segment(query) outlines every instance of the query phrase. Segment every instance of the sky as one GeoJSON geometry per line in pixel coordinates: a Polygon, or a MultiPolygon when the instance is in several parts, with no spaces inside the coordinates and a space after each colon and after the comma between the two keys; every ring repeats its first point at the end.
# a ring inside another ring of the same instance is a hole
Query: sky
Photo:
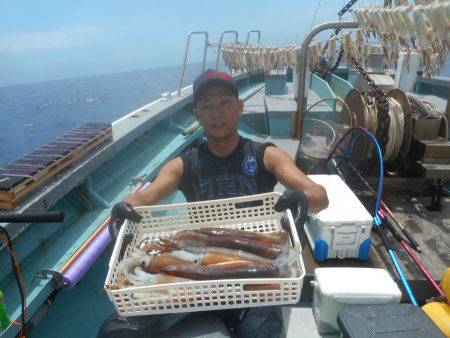
{"type": "MultiPolygon", "coordinates": [[[[240,41],[245,41],[247,30],[258,29],[262,32],[261,45],[282,45],[300,43],[310,28],[317,7],[320,1],[319,11],[315,20],[315,24],[337,19],[337,13],[346,2],[342,0],[277,0],[273,1],[255,0],[167,0],[163,1],[145,0],[118,1],[114,0],[41,0],[37,1],[21,0],[2,0],[0,4],[0,86],[10,85],[112,73],[181,64],[188,32],[196,30],[208,30],[210,42],[218,42],[222,30],[238,30],[240,41]]],[[[202,38],[197,37],[192,41],[188,62],[201,62],[202,38]]],[[[208,59],[216,59],[215,50],[208,51],[208,59]]]]}

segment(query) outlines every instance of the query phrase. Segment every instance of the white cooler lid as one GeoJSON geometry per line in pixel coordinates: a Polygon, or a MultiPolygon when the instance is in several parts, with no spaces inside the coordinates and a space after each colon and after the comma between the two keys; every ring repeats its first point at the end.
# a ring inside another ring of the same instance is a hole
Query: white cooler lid
{"type": "Polygon", "coordinates": [[[325,209],[311,216],[313,218],[318,220],[323,225],[341,224],[347,222],[352,222],[358,224],[371,225],[373,221],[370,214],[351,190],[338,175],[309,175],[308,177],[316,183],[321,185],[326,189],[329,201],[329,206],[325,209]]]}
{"type": "Polygon", "coordinates": [[[387,271],[383,269],[369,268],[316,268],[314,271],[317,287],[322,294],[333,297],[346,298],[396,298],[400,299],[401,292],[397,285],[387,271]]]}

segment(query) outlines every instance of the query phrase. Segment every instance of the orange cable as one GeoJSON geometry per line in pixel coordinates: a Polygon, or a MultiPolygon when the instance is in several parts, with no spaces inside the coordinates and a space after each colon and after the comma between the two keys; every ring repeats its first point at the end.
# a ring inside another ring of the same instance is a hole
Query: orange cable
{"type": "MultiPolygon", "coordinates": [[[[24,315],[23,321],[26,322],[27,313],[26,308],[26,291],[25,287],[20,270],[19,263],[14,253],[9,245],[9,244],[4,237],[1,237],[3,243],[6,247],[9,253],[13,259],[14,265],[18,273],[17,273],[19,281],[21,285],[24,295],[25,306],[23,312],[23,317],[24,315]]],[[[21,331],[21,336],[25,337],[23,334],[23,329],[24,329],[20,323],[21,331]]],[[[10,322],[13,323],[17,323],[15,322],[10,322]]]]}

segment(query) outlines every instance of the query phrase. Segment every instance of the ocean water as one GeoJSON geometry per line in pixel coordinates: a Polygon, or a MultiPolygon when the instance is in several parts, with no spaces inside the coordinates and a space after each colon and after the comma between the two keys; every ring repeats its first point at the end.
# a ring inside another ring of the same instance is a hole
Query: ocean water
{"type": "MultiPolygon", "coordinates": [[[[180,70],[180,66],[173,66],[160,68],[72,79],[45,82],[5,87],[0,87],[0,167],[12,162],[80,125],[90,122],[112,122],[124,115],[160,97],[163,92],[171,92],[177,89],[180,70]]],[[[202,68],[200,64],[191,64],[186,67],[184,86],[191,84],[202,68]]],[[[446,65],[441,75],[450,77],[450,61],[446,65]]]]}
{"type": "MultiPolygon", "coordinates": [[[[5,87],[0,87],[0,167],[16,160],[28,153],[81,125],[90,122],[112,122],[132,111],[141,107],[157,99],[165,92],[171,92],[177,90],[180,71],[180,66],[167,67],[72,79],[61,80],[5,87]]],[[[183,87],[192,83],[201,70],[201,64],[191,64],[186,67],[183,87]]]]}

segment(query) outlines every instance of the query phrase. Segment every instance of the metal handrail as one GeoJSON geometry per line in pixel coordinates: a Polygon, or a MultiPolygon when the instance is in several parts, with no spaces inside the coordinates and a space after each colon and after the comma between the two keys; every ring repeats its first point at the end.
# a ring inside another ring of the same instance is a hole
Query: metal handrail
{"type": "Polygon", "coordinates": [[[202,70],[203,71],[205,71],[207,50],[209,43],[208,31],[193,31],[193,32],[189,32],[187,39],[184,56],[180,77],[178,89],[178,96],[180,96],[184,77],[186,63],[188,54],[191,36],[194,35],[201,34],[205,36],[205,40],[203,57],[202,70]]]}
{"type": "Polygon", "coordinates": [[[218,68],[220,56],[220,54],[222,46],[223,38],[225,34],[230,33],[235,35],[235,38],[234,43],[237,43],[238,41],[238,32],[234,30],[225,30],[227,31],[222,31],[221,34],[218,46],[217,56],[216,61],[215,69],[217,70],[218,68]]]}
{"type": "Polygon", "coordinates": [[[299,55],[298,65],[299,69],[298,84],[297,109],[296,116],[296,135],[300,140],[301,136],[301,132],[303,114],[306,104],[305,96],[305,92],[306,84],[305,83],[307,67],[307,57],[308,47],[314,36],[323,31],[329,29],[345,29],[358,28],[358,24],[353,21],[339,21],[335,22],[328,22],[320,25],[316,27],[307,35],[302,43],[299,55]]]}
{"type": "Polygon", "coordinates": [[[261,36],[261,31],[259,30],[252,30],[248,31],[245,44],[248,45],[249,40],[251,32],[252,33],[256,33],[258,34],[257,45],[259,45],[261,36]]]}

